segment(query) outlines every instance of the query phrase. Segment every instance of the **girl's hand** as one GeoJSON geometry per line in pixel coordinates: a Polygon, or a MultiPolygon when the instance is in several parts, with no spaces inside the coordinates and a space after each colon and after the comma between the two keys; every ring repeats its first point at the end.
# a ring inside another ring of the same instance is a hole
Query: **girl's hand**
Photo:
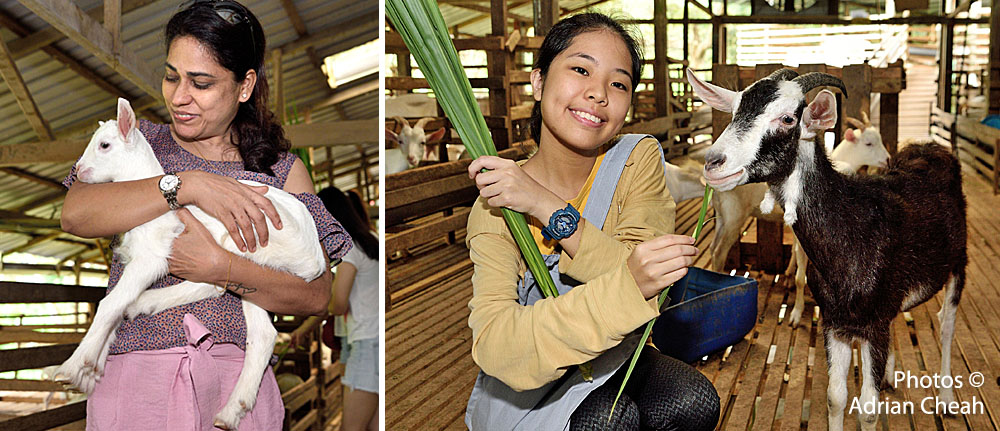
{"type": "Polygon", "coordinates": [[[627,260],[629,270],[645,299],[651,299],[668,286],[682,278],[686,273],[698,251],[694,245],[694,238],[689,236],[668,234],[648,240],[636,246],[627,260]]]}
{"type": "Polygon", "coordinates": [[[228,260],[231,256],[229,252],[220,247],[205,226],[199,221],[184,207],[176,211],[177,215],[185,225],[185,230],[173,241],[172,248],[168,261],[169,272],[178,277],[189,281],[216,284],[225,283],[228,260]]]}
{"type": "Polygon", "coordinates": [[[482,156],[473,161],[468,168],[470,178],[474,179],[482,197],[486,198],[489,205],[495,207],[503,207],[532,216],[546,224],[549,217],[555,210],[565,207],[566,203],[553,193],[538,183],[521,169],[514,161],[494,156],[482,156]],[[486,168],[487,172],[479,172],[486,168]]]}
{"type": "Polygon", "coordinates": [[[267,246],[268,232],[265,215],[269,218],[276,229],[282,229],[281,220],[273,204],[264,195],[269,189],[265,186],[249,186],[228,177],[200,171],[186,171],[178,174],[182,179],[182,185],[178,194],[178,200],[182,205],[193,204],[223,223],[237,246],[242,251],[255,252],[258,240],[261,246],[267,246]]]}

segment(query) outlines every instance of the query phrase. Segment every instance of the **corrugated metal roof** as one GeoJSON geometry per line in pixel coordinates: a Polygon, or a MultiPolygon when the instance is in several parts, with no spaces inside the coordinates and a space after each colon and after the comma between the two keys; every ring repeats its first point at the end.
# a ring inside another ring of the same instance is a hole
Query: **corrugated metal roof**
{"type": "MultiPolygon", "coordinates": [[[[98,119],[114,118],[117,98],[48,53],[38,50],[16,59],[16,64],[42,116],[46,119],[57,138],[86,137],[96,128],[98,119]]],[[[381,30],[377,18],[379,3],[375,1],[332,0],[294,0],[294,5],[309,35],[321,34],[337,28],[347,30],[312,45],[318,60],[376,38],[381,30]]],[[[165,59],[163,28],[181,1],[139,1],[140,7],[123,14],[121,32],[124,46],[159,74],[165,59]]],[[[306,49],[300,49],[282,57],[283,88],[287,106],[295,106],[301,117],[305,108],[323,102],[336,93],[327,86],[325,76],[314,66],[306,49]]],[[[0,170],[0,210],[8,212],[15,210],[29,216],[49,219],[58,218],[62,203],[60,199],[30,208],[24,206],[60,191],[54,188],[0,170]]],[[[262,22],[269,50],[297,41],[300,37],[281,2],[255,0],[243,2],[262,22]]],[[[133,101],[145,96],[143,91],[71,40],[64,38],[50,45],[123,92],[133,101]]],[[[0,146],[40,141],[24,116],[8,86],[2,85],[0,92],[0,146]]],[[[371,91],[340,103],[315,109],[310,116],[313,122],[375,118],[378,114],[378,91],[371,91]]],[[[14,0],[0,0],[0,17],[24,28],[29,34],[51,27],[44,20],[14,0]]],[[[24,251],[39,255],[65,258],[86,249],[84,242],[64,233],[58,241],[43,242],[24,251]]],[[[25,164],[15,169],[58,183],[68,172],[74,162],[25,164]]],[[[20,246],[32,238],[51,231],[32,229],[19,232],[6,225],[7,230],[0,230],[0,252],[20,246]]],[[[332,156],[336,161],[357,158],[358,151],[354,146],[332,147],[332,156]]],[[[21,38],[17,32],[0,24],[0,37],[7,45],[21,38]]],[[[74,2],[84,11],[104,5],[102,0],[82,0],[74,2]]],[[[354,174],[337,178],[336,185],[343,188],[356,187],[354,174]]],[[[166,109],[160,103],[151,109],[163,121],[167,115],[166,109]]],[[[322,163],[326,158],[326,151],[316,151],[313,162],[322,163]]],[[[267,74],[274,94],[273,72],[269,67],[267,74]]],[[[376,144],[366,144],[367,151],[375,151],[376,144]]]]}

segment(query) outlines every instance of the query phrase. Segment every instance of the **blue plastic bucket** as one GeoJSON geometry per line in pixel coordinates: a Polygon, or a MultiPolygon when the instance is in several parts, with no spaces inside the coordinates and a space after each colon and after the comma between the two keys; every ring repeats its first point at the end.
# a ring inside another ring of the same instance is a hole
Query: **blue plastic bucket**
{"type": "Polygon", "coordinates": [[[686,362],[692,362],[702,357],[738,342],[754,327],[757,319],[757,300],[758,284],[756,280],[728,275],[691,267],[686,276],[675,284],[669,293],[669,303],[653,326],[651,338],[655,346],[663,353],[686,362]]]}

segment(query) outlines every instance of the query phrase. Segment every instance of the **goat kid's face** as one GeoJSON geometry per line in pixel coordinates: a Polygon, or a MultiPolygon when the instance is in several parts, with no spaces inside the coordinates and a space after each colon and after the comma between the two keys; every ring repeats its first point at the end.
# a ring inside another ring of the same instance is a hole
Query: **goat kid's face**
{"type": "Polygon", "coordinates": [[[800,140],[812,140],[816,133],[831,127],[836,122],[835,98],[831,92],[824,90],[817,95],[813,102],[807,105],[804,93],[808,91],[799,82],[769,77],[756,82],[744,90],[737,92],[703,82],[688,68],[687,75],[696,95],[715,109],[733,113],[733,119],[712,146],[706,155],[704,175],[709,184],[720,191],[726,191],[746,183],[774,181],[788,176],[794,168],[800,140]]]}
{"type": "Polygon", "coordinates": [[[412,128],[402,117],[397,117],[397,123],[402,124],[401,131],[397,134],[387,128],[386,131],[386,140],[397,142],[402,152],[406,155],[408,164],[412,167],[418,166],[421,160],[436,160],[435,156],[437,147],[435,144],[443,138],[445,133],[445,128],[441,128],[431,133],[426,133],[424,129],[424,124],[434,119],[428,117],[420,119],[412,128]]]}
{"type": "Polygon", "coordinates": [[[136,122],[135,115],[128,101],[120,98],[118,105],[118,119],[101,122],[76,166],[78,179],[86,183],[103,183],[113,181],[119,178],[123,168],[122,164],[129,160],[134,160],[141,156],[133,154],[137,151],[135,134],[139,133],[136,129],[136,122]]]}
{"type": "Polygon", "coordinates": [[[884,145],[877,127],[868,127],[863,130],[859,129],[847,129],[844,140],[831,152],[831,159],[848,163],[852,168],[857,169],[863,166],[885,168],[889,158],[889,154],[884,145]]]}

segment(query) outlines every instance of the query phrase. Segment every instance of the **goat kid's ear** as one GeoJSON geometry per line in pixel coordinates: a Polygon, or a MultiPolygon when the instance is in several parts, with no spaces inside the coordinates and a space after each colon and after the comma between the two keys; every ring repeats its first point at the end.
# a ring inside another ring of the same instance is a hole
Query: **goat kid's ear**
{"type": "Polygon", "coordinates": [[[689,67],[686,72],[689,83],[691,84],[695,94],[702,100],[713,108],[725,112],[733,112],[733,105],[737,92],[730,90],[705,82],[698,78],[689,67]]]}
{"type": "Polygon", "coordinates": [[[845,140],[852,142],[856,142],[856,137],[854,131],[854,129],[849,128],[845,131],[844,136],[845,140]]]}
{"type": "Polygon", "coordinates": [[[447,129],[443,128],[438,129],[438,130],[427,135],[426,143],[430,143],[435,142],[441,140],[444,136],[446,130],[447,129]]]}
{"type": "Polygon", "coordinates": [[[122,98],[118,98],[118,114],[117,123],[120,135],[125,142],[128,142],[128,138],[135,129],[135,125],[136,121],[134,112],[127,99],[122,98]]]}
{"type": "Polygon", "coordinates": [[[804,111],[801,126],[808,131],[815,132],[823,131],[834,127],[837,119],[837,109],[836,100],[834,94],[827,90],[822,90],[806,108],[804,111]]]}

